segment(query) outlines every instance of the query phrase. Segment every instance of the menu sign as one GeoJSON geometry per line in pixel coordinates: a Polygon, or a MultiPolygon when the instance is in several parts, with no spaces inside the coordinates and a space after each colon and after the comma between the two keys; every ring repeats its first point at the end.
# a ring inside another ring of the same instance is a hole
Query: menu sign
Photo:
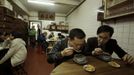
{"type": "Polygon", "coordinates": [[[49,20],[54,21],[55,19],[55,13],[53,12],[38,12],[38,16],[39,20],[49,20]]]}

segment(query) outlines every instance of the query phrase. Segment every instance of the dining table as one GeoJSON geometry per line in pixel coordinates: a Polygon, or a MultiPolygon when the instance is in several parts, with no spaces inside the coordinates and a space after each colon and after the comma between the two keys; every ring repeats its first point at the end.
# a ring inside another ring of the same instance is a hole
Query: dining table
{"type": "Polygon", "coordinates": [[[108,62],[103,61],[97,58],[92,56],[88,56],[87,58],[88,62],[87,63],[82,65],[78,64],[77,63],[73,61],[73,59],[68,60],[63,62],[59,65],[53,69],[50,75],[134,75],[134,65],[131,65],[127,64],[120,59],[111,58],[113,59],[111,60],[119,64],[121,66],[117,68],[118,67],[114,67],[108,64],[108,62]],[[89,72],[84,69],[83,66],[87,64],[89,64],[95,67],[95,71],[93,72],[89,72]]]}

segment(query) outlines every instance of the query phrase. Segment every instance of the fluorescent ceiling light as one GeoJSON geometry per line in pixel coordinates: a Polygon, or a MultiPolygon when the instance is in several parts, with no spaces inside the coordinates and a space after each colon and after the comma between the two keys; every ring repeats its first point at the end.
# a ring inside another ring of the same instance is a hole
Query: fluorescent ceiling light
{"type": "Polygon", "coordinates": [[[46,0],[48,1],[45,1],[41,0],[43,1],[39,0],[41,1],[37,0],[28,0],[28,2],[33,3],[39,4],[50,5],[55,5],[54,2],[50,1],[46,0]]]}

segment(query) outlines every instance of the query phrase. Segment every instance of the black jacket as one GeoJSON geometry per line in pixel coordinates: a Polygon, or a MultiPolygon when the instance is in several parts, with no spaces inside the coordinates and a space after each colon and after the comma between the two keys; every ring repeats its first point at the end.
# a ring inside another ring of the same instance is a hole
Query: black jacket
{"type": "MultiPolygon", "coordinates": [[[[54,63],[55,65],[56,66],[63,62],[64,61],[68,60],[69,59],[73,58],[74,54],[78,54],[79,53],[74,52],[73,55],[69,56],[64,56],[64,58],[61,54],[61,51],[65,49],[66,47],[67,49],[68,43],[68,39],[66,38],[67,39],[63,39],[57,42],[54,46],[52,50],[47,54],[48,58],[47,61],[50,63],[54,63]]],[[[82,52],[80,54],[84,54],[84,51],[83,53],[85,46],[84,48],[85,45],[81,48],[82,52]]]]}
{"type": "MultiPolygon", "coordinates": [[[[121,58],[127,53],[122,49],[120,49],[122,48],[118,46],[120,45],[118,45],[116,40],[114,39],[110,39],[105,45],[105,47],[101,48],[105,51],[103,52],[107,52],[112,55],[113,51],[114,52],[121,58]]],[[[92,51],[99,46],[98,45],[97,37],[91,37],[93,38],[88,38],[85,50],[87,53],[87,55],[91,55],[92,51]]]]}

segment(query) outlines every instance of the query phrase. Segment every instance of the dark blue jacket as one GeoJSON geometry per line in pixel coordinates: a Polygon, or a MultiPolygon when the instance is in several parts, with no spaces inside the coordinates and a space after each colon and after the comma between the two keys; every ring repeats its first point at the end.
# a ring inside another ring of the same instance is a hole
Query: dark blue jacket
{"type": "MultiPolygon", "coordinates": [[[[64,58],[61,54],[61,51],[65,49],[66,47],[67,49],[68,43],[68,39],[66,38],[67,39],[63,39],[57,42],[54,46],[52,50],[47,54],[48,58],[49,59],[47,59],[49,63],[54,63],[55,65],[56,66],[63,62],[64,61],[68,60],[69,59],[73,58],[74,54],[76,54],[78,53],[74,52],[73,55],[69,56],[64,56],[64,58]]],[[[85,49],[84,45],[81,49],[83,51],[79,54],[85,54],[84,51],[84,47],[85,49]]]]}
{"type": "MultiPolygon", "coordinates": [[[[100,47],[105,51],[103,52],[106,52],[112,55],[113,51],[114,52],[121,58],[127,53],[120,47],[119,46],[117,43],[118,42],[114,39],[110,39],[105,45],[104,47],[100,47]]],[[[97,37],[91,37],[93,38],[88,38],[85,50],[87,53],[87,55],[91,55],[92,51],[99,46],[98,45],[97,37]]]]}

